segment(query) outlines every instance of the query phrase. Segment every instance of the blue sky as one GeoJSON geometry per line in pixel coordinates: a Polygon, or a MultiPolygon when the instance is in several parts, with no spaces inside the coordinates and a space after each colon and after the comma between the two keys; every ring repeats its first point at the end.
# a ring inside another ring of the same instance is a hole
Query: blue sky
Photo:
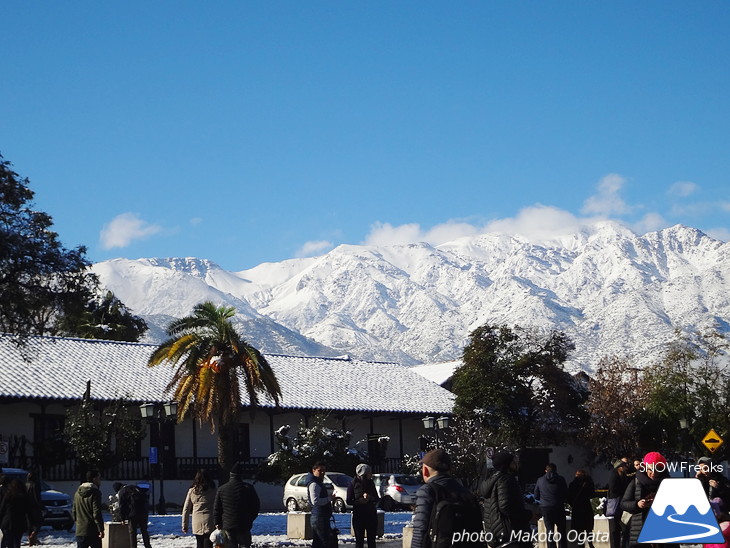
{"type": "Polygon", "coordinates": [[[242,270],[263,262],[321,253],[341,243],[438,242],[486,230],[551,231],[599,218],[620,219],[639,233],[683,222],[726,241],[730,236],[730,2],[625,1],[423,1],[137,2],[52,2],[5,0],[0,8],[4,31],[0,34],[0,151],[21,175],[29,177],[38,208],[51,214],[65,246],[86,245],[92,262],[118,257],[191,256],[210,259],[230,270],[242,270]]]}

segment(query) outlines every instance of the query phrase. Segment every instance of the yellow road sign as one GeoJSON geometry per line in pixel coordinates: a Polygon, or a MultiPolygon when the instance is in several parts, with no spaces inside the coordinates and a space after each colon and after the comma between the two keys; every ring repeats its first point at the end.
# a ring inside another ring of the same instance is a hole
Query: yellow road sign
{"type": "Polygon", "coordinates": [[[702,440],[702,444],[713,454],[725,441],[713,430],[715,429],[711,429],[705,436],[702,440]]]}

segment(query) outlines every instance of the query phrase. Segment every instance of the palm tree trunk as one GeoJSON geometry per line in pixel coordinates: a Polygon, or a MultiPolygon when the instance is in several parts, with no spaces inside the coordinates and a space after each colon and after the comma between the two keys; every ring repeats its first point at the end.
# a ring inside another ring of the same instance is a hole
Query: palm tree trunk
{"type": "Polygon", "coordinates": [[[234,431],[235,423],[229,421],[220,423],[217,443],[218,447],[218,455],[219,463],[223,471],[220,483],[225,483],[228,479],[230,471],[235,462],[234,445],[234,431]]]}

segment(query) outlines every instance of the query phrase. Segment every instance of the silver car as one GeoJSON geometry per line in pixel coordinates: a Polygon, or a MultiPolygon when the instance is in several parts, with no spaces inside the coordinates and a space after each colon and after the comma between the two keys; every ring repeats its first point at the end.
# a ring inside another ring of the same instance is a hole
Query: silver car
{"type": "Polygon", "coordinates": [[[373,479],[380,495],[381,499],[380,503],[382,508],[387,511],[391,511],[402,508],[410,508],[416,504],[416,493],[423,483],[420,476],[400,474],[374,474],[373,479]]]}
{"type": "MultiPolygon", "coordinates": [[[[309,501],[306,482],[309,474],[305,473],[292,475],[284,486],[283,503],[288,512],[300,511],[309,509],[309,501]]],[[[324,485],[330,493],[335,492],[335,497],[333,503],[333,511],[341,513],[352,507],[346,503],[347,497],[347,489],[352,482],[353,478],[345,474],[337,472],[325,472],[324,485]]]]}

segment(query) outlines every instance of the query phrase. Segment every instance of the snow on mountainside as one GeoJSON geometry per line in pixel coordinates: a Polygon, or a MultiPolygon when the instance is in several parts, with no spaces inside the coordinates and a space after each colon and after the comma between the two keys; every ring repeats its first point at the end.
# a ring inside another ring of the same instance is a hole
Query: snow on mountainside
{"type": "Polygon", "coordinates": [[[577,343],[571,364],[591,371],[602,355],[615,354],[630,357],[644,365],[655,359],[664,343],[673,338],[674,328],[708,328],[715,325],[723,332],[730,332],[730,245],[713,239],[695,229],[678,226],[639,237],[617,223],[603,222],[588,230],[540,243],[502,234],[486,234],[457,240],[435,247],[424,243],[383,247],[343,245],[320,257],[263,264],[237,273],[224,271],[210,261],[195,259],[169,259],[111,260],[93,266],[103,284],[157,329],[150,335],[158,338],[169,319],[187,314],[197,302],[208,299],[237,308],[247,340],[267,352],[329,355],[347,353],[365,359],[397,361],[407,365],[451,360],[459,357],[470,331],[486,322],[561,329],[577,343]]]}

